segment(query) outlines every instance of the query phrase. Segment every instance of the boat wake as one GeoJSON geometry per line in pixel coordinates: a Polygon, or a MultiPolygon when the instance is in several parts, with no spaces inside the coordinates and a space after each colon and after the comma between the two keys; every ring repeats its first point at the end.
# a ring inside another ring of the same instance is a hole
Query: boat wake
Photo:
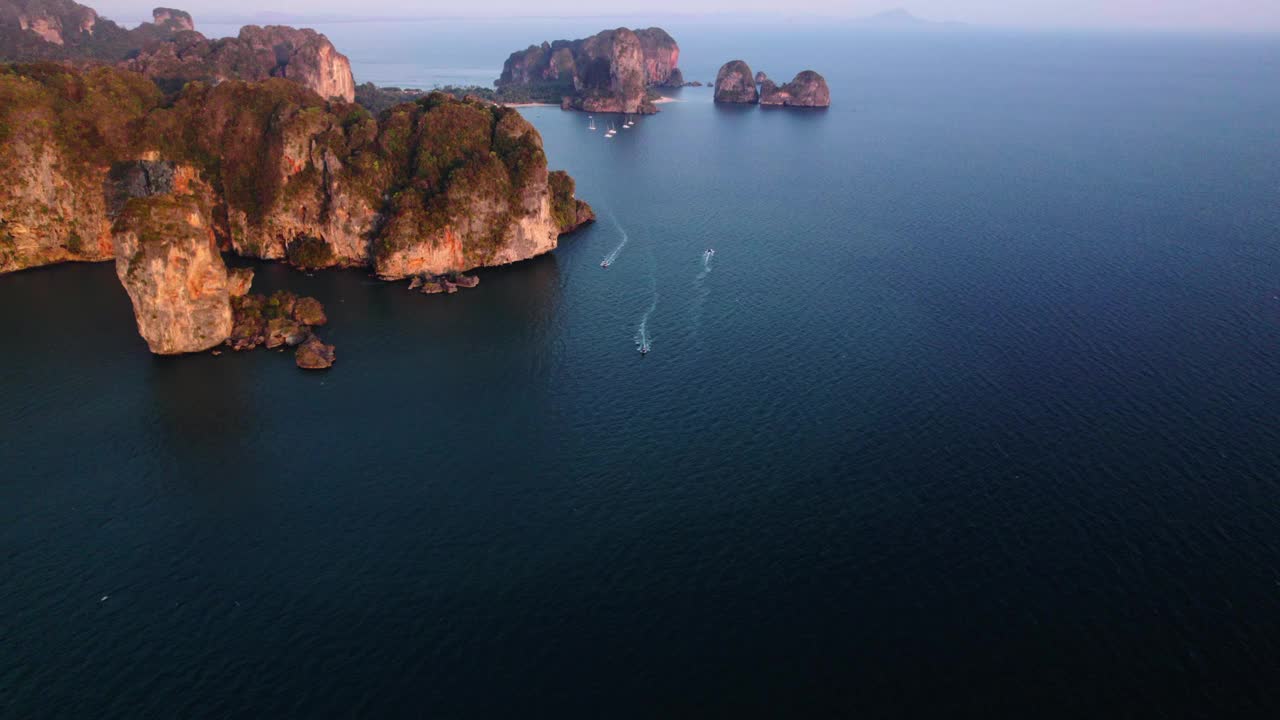
{"type": "Polygon", "coordinates": [[[707,249],[702,255],[702,269],[694,279],[695,295],[691,305],[692,325],[692,330],[695,341],[698,339],[701,322],[703,306],[711,290],[703,281],[712,270],[712,260],[715,254],[714,249],[707,249]]]}
{"type": "Polygon", "coordinates": [[[703,269],[698,275],[696,279],[701,280],[707,276],[712,271],[711,262],[715,254],[715,249],[709,249],[703,252],[702,261],[703,269]]]}
{"type": "Polygon", "coordinates": [[[614,262],[628,242],[629,238],[626,232],[612,215],[611,220],[622,236],[618,245],[609,253],[604,257],[601,263],[601,267],[608,267],[614,262]]]}
{"type": "Polygon", "coordinates": [[[650,246],[650,271],[649,276],[651,287],[651,302],[647,310],[643,313],[635,335],[635,341],[639,352],[644,355],[650,351],[652,339],[648,330],[648,323],[658,304],[658,299],[656,267],[656,259],[650,246]]]}
{"type": "Polygon", "coordinates": [[[655,289],[651,304],[643,315],[639,324],[635,338],[635,342],[638,350],[641,354],[647,354],[651,348],[651,338],[648,332],[647,324],[652,314],[656,309],[658,297],[655,289]]]}

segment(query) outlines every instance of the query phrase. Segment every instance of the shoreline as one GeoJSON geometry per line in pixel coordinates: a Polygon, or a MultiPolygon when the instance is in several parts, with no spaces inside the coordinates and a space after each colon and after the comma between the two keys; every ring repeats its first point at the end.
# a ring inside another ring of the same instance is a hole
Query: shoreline
{"type": "MultiPolygon", "coordinates": [[[[560,107],[559,103],[539,102],[524,102],[520,103],[497,103],[506,107],[518,108],[529,107],[560,107]]],[[[662,96],[652,101],[654,105],[681,102],[681,99],[666,96],[662,96]]],[[[597,114],[628,114],[620,112],[601,112],[597,114]]],[[[582,113],[587,111],[578,111],[582,113]]]]}

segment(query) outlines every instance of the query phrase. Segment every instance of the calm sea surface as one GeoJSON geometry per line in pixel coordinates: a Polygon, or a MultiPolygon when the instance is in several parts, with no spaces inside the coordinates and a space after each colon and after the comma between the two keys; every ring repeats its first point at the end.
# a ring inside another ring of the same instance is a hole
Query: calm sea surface
{"type": "MultiPolygon", "coordinates": [[[[259,265],[256,289],[292,288],[323,300],[340,360],[330,373],[306,374],[276,352],[161,359],[148,356],[111,265],[61,266],[0,278],[0,717],[562,716],[615,717],[806,715],[1275,717],[1280,711],[1280,42],[1277,38],[973,33],[876,36],[812,29],[674,27],[688,79],[710,80],[721,62],[739,56],[780,80],[811,66],[829,78],[835,105],[826,112],[717,107],[697,88],[608,141],[580,115],[542,107],[523,111],[542,133],[552,165],[570,170],[601,220],[547,257],[482,273],[479,289],[429,298],[351,271],[307,274],[259,265]]],[[[427,24],[322,26],[353,59],[358,79],[405,85],[491,81],[510,49],[597,29],[577,22],[462,28],[427,24]]]]}

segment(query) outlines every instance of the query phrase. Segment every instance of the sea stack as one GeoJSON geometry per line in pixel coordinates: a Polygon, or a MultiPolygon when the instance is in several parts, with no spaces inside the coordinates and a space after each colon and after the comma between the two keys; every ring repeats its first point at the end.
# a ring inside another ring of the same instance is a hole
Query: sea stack
{"type": "Polygon", "coordinates": [[[139,332],[154,354],[168,355],[203,351],[223,343],[232,331],[232,319],[227,271],[200,203],[192,196],[155,195],[129,200],[116,224],[115,257],[117,274],[132,302],[139,332]]]}
{"type": "Polygon", "coordinates": [[[826,82],[822,75],[812,70],[805,70],[795,76],[793,80],[779,88],[770,80],[766,78],[761,82],[759,104],[767,106],[779,106],[824,108],[830,106],[830,93],[826,82]]]}
{"type": "Polygon", "coordinates": [[[720,68],[715,82],[714,101],[718,103],[753,104],[758,102],[759,96],[750,67],[743,60],[733,60],[726,63],[720,68]]]}

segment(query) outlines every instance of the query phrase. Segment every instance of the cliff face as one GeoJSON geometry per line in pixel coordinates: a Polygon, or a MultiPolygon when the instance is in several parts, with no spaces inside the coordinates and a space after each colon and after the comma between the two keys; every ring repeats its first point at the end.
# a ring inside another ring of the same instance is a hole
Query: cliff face
{"type": "Polygon", "coordinates": [[[116,223],[115,257],[117,274],[132,302],[139,331],[154,354],[176,354],[206,350],[222,343],[231,334],[232,320],[227,271],[206,220],[207,214],[195,197],[188,196],[155,195],[129,200],[116,223]]]}
{"type": "Polygon", "coordinates": [[[99,261],[112,258],[111,225],[105,192],[111,163],[117,157],[133,157],[136,152],[132,139],[138,117],[161,103],[161,93],[147,79],[104,68],[93,69],[81,75],[52,64],[0,68],[0,272],[65,261],[99,261]]]}
{"type": "Polygon", "coordinates": [[[643,113],[657,112],[647,96],[646,87],[680,85],[684,80],[678,68],[679,48],[673,38],[659,27],[632,31],[626,27],[603,31],[586,39],[543,43],[509,55],[497,84],[500,96],[510,101],[531,100],[562,103],[563,107],[596,112],[643,113]]]}
{"type": "Polygon", "coordinates": [[[824,77],[810,69],[796,75],[793,80],[779,88],[771,81],[766,79],[761,85],[759,102],[761,105],[803,107],[830,107],[830,93],[824,77]]]}
{"type": "MultiPolygon", "coordinates": [[[[80,42],[91,36],[98,21],[96,12],[87,7],[68,0],[0,0],[0,23],[14,35],[9,44],[17,43],[22,34],[27,33],[44,42],[59,46],[80,42]]],[[[9,56],[3,52],[4,44],[0,42],[0,55],[9,56]]]]}
{"type": "Polygon", "coordinates": [[[573,104],[575,108],[591,112],[639,113],[655,111],[646,98],[644,57],[640,41],[635,33],[625,28],[605,31],[586,39],[575,62],[578,71],[575,77],[575,86],[578,96],[573,104]]]}
{"type": "Polygon", "coordinates": [[[193,17],[185,11],[169,8],[158,7],[153,10],[153,23],[158,26],[166,27],[174,31],[195,31],[193,17]]]}
{"type": "Polygon", "coordinates": [[[754,77],[749,66],[743,60],[733,60],[723,65],[718,72],[714,90],[714,101],[718,103],[733,103],[752,104],[758,101],[758,93],[754,77]]]}
{"type": "Polygon", "coordinates": [[[176,92],[188,81],[220,82],[228,79],[259,80],[278,76],[300,83],[326,98],[338,98],[348,102],[354,101],[354,83],[348,59],[336,50],[326,37],[314,31],[278,26],[242,28],[238,37],[211,40],[196,32],[191,15],[183,11],[170,8],[153,9],[153,22],[128,30],[100,17],[92,9],[68,0],[0,0],[0,59],[23,61],[50,59],[114,63],[152,78],[167,91],[176,92]]]}
{"type": "Polygon", "coordinates": [[[675,40],[662,28],[653,27],[636,30],[635,33],[640,41],[643,55],[645,74],[645,83],[650,86],[658,87],[679,86],[683,81],[682,75],[679,75],[678,65],[680,50],[675,40]],[[673,78],[673,72],[678,78],[673,78]]]}
{"type": "Polygon", "coordinates": [[[96,261],[113,257],[113,225],[131,199],[170,193],[195,196],[208,211],[205,222],[224,247],[246,256],[285,260],[300,267],[371,266],[386,278],[457,271],[521,260],[555,248],[557,237],[589,217],[562,183],[553,188],[539,134],[515,110],[433,94],[417,102],[400,105],[376,119],[357,106],[326,101],[301,86],[278,79],[254,83],[228,81],[213,87],[195,82],[169,103],[152,84],[136,74],[100,67],[81,74],[56,65],[26,65],[0,70],[0,272],[70,260],[96,261]]]}
{"type": "Polygon", "coordinates": [[[235,79],[254,81],[278,76],[294,81],[326,98],[336,98],[350,103],[354,100],[355,86],[348,58],[337,51],[325,36],[312,30],[278,26],[244,26],[237,37],[211,41],[198,33],[190,32],[178,33],[169,41],[150,44],[120,65],[126,69],[141,73],[155,80],[164,88],[175,91],[190,81],[220,82],[235,79]]]}

